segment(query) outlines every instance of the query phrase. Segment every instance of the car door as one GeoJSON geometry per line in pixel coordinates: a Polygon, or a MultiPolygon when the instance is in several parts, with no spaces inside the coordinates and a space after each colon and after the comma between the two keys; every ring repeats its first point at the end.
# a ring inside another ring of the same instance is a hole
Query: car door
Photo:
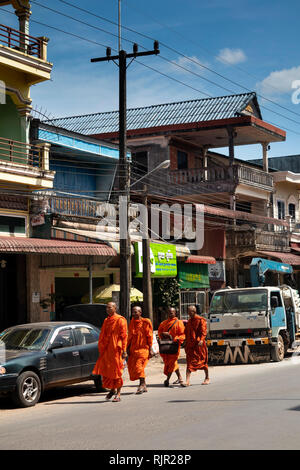
{"type": "Polygon", "coordinates": [[[91,375],[96,362],[98,358],[98,347],[99,331],[93,328],[83,325],[85,326],[79,326],[74,329],[76,344],[77,342],[80,357],[81,367],[81,376],[89,378],[91,375]]]}
{"type": "Polygon", "coordinates": [[[50,350],[47,355],[47,365],[46,380],[48,384],[71,381],[80,378],[81,374],[81,368],[80,357],[78,347],[75,342],[75,339],[73,329],[69,327],[64,327],[59,330],[52,340],[52,344],[55,342],[61,342],[61,347],[50,350]]]}

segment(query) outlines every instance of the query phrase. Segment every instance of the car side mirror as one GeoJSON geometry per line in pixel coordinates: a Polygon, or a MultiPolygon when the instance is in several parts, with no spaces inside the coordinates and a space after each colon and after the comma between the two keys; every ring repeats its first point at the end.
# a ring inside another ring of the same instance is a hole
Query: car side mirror
{"type": "Polygon", "coordinates": [[[271,309],[273,309],[277,308],[279,304],[278,299],[278,297],[276,296],[272,296],[271,299],[271,309]]]}
{"type": "Polygon", "coordinates": [[[55,349],[63,348],[64,346],[64,345],[63,341],[59,340],[56,340],[49,346],[48,351],[51,351],[55,349]]]}

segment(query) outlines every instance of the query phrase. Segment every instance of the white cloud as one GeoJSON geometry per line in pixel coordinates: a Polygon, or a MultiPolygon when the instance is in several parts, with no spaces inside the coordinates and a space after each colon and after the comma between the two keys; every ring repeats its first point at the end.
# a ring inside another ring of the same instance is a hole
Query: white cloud
{"type": "Polygon", "coordinates": [[[244,62],[248,59],[247,58],[244,52],[240,49],[235,49],[225,48],[221,50],[220,50],[219,54],[216,59],[226,64],[234,65],[240,63],[244,62]]]}
{"type": "Polygon", "coordinates": [[[191,56],[189,57],[179,57],[177,60],[173,60],[174,64],[172,66],[173,70],[178,72],[185,73],[194,72],[199,73],[205,71],[205,67],[209,67],[209,64],[199,60],[196,56],[191,56]]]}
{"type": "Polygon", "coordinates": [[[294,81],[300,80],[300,66],[296,66],[289,69],[285,69],[277,71],[271,72],[263,81],[258,84],[259,89],[260,89],[262,94],[269,95],[292,93],[294,87],[292,86],[294,81]]]}

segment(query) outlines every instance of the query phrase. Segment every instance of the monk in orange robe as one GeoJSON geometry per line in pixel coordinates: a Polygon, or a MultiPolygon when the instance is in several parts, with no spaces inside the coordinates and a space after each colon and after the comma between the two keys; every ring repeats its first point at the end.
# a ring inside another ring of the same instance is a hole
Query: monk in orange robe
{"type": "Polygon", "coordinates": [[[121,389],[123,385],[123,381],[122,377],[124,366],[124,360],[127,356],[126,350],[127,346],[127,322],[125,318],[117,313],[116,308],[116,304],[113,302],[109,302],[106,308],[108,315],[102,326],[98,342],[99,356],[93,371],[93,375],[101,375],[103,387],[111,390],[106,397],[108,401],[114,396],[113,401],[120,401],[121,389]]]}
{"type": "Polygon", "coordinates": [[[164,364],[164,374],[168,377],[164,382],[164,386],[168,387],[170,378],[173,372],[175,372],[178,378],[174,384],[178,384],[183,385],[183,381],[180,372],[178,364],[178,360],[180,353],[180,346],[183,342],[185,338],[185,330],[183,322],[176,317],[176,308],[169,308],[168,313],[168,318],[159,325],[158,331],[158,335],[160,339],[171,339],[179,342],[179,346],[177,354],[161,354],[164,364]]]}
{"type": "Polygon", "coordinates": [[[204,318],[197,314],[196,306],[189,306],[188,310],[189,320],[186,325],[185,331],[186,339],[186,343],[185,347],[187,367],[186,374],[186,386],[190,386],[190,379],[191,373],[200,370],[204,370],[205,374],[205,381],[201,384],[206,385],[210,382],[208,370],[208,353],[205,340],[207,333],[207,326],[205,318],[204,318]]]}
{"type": "Polygon", "coordinates": [[[128,343],[127,347],[128,357],[127,365],[130,379],[131,381],[140,380],[136,394],[141,394],[147,391],[145,373],[145,369],[150,357],[154,355],[152,348],[153,336],[153,328],[150,319],[141,317],[142,311],[140,307],[137,306],[132,309],[132,319],[129,326],[128,343]]]}

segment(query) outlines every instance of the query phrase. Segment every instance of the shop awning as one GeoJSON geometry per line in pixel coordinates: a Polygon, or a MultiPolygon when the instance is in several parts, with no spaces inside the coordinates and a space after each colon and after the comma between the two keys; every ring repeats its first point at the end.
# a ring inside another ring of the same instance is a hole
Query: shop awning
{"type": "Polygon", "coordinates": [[[267,256],[273,257],[279,260],[284,263],[286,263],[292,265],[300,265],[300,256],[292,253],[271,252],[270,252],[264,251],[259,253],[262,257],[267,256]]]}
{"type": "MultiPolygon", "coordinates": [[[[119,235],[115,233],[111,232],[96,231],[75,229],[69,229],[57,227],[51,228],[51,234],[52,238],[67,240],[68,239],[73,240],[93,242],[99,241],[100,242],[104,242],[111,246],[116,252],[118,255],[120,252],[120,248],[119,235]]],[[[190,249],[184,245],[176,244],[176,253],[177,257],[182,258],[186,257],[190,255],[190,249]]],[[[132,243],[139,241],[143,241],[141,237],[133,236],[135,237],[131,237],[131,254],[134,254],[134,248],[132,243]]]]}
{"type": "Polygon", "coordinates": [[[189,256],[185,262],[185,263],[204,264],[216,264],[216,262],[215,258],[208,256],[194,255],[190,255],[192,256],[189,256]]]}
{"type": "Polygon", "coordinates": [[[74,255],[97,256],[104,256],[108,257],[117,255],[116,251],[111,247],[104,244],[96,243],[88,243],[72,241],[32,238],[22,238],[0,237],[0,253],[38,254],[51,254],[74,255]]]}

